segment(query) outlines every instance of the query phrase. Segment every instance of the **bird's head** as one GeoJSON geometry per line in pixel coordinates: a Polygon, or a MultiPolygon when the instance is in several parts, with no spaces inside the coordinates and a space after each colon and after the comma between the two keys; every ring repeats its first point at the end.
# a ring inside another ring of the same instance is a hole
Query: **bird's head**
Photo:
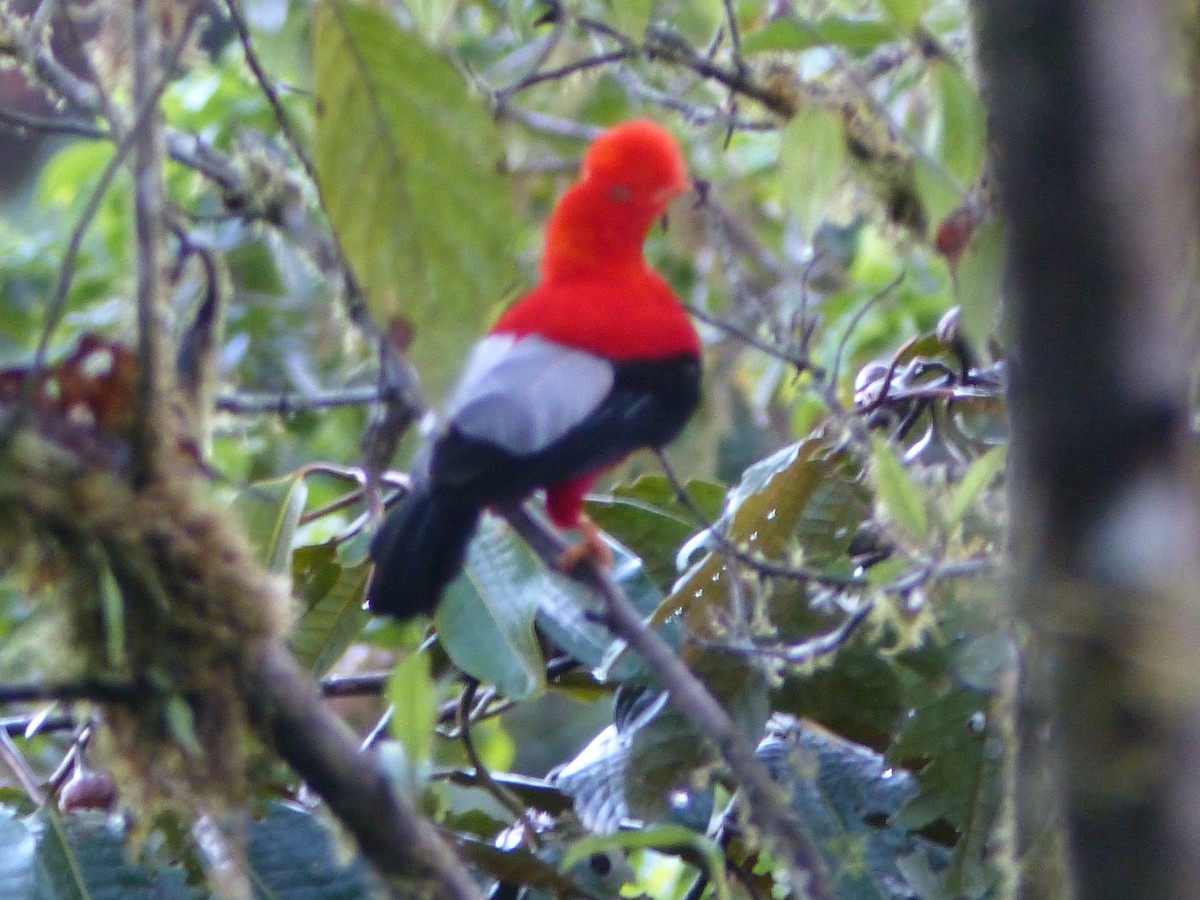
{"type": "Polygon", "coordinates": [[[584,157],[580,179],[561,199],[548,224],[542,271],[544,278],[592,273],[624,267],[643,268],[642,245],[653,223],[665,214],[670,200],[690,190],[684,156],[672,135],[664,128],[647,120],[634,120],[606,130],[592,144],[584,157]]]}
{"type": "Polygon", "coordinates": [[[652,217],[662,213],[671,199],[689,191],[687,166],[680,148],[670,132],[653,121],[638,119],[621,124],[604,131],[589,147],[582,165],[582,182],[599,188],[614,204],[654,211],[652,217]]]}

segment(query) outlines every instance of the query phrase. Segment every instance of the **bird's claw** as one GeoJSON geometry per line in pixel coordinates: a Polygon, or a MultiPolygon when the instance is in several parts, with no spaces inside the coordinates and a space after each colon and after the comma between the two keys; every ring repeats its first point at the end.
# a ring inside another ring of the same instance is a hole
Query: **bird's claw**
{"type": "Polygon", "coordinates": [[[572,574],[580,564],[588,561],[600,568],[611,569],[614,562],[612,551],[597,526],[585,516],[581,516],[578,526],[580,540],[563,551],[557,561],[557,569],[564,574],[572,574]]]}

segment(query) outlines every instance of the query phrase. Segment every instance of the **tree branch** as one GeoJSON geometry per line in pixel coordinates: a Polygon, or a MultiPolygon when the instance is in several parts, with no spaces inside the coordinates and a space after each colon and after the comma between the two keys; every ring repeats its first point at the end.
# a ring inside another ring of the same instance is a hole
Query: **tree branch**
{"type": "Polygon", "coordinates": [[[332,811],[356,837],[363,852],[381,873],[397,879],[426,879],[438,895],[459,900],[476,900],[482,896],[466,869],[429,824],[421,818],[395,788],[371,752],[360,752],[357,743],[341,720],[324,704],[319,691],[280,644],[265,642],[246,686],[254,711],[274,740],[279,754],[329,806],[332,811]]]}
{"type": "Polygon", "coordinates": [[[140,115],[134,131],[134,211],[136,246],[136,297],[138,336],[138,379],[135,391],[131,437],[133,485],[149,485],[159,474],[165,434],[171,414],[167,398],[171,382],[170,374],[174,356],[170,349],[171,321],[162,296],[163,273],[162,253],[165,231],[162,169],[164,153],[161,118],[156,110],[161,81],[160,61],[159,8],[157,0],[130,0],[130,24],[133,65],[133,102],[140,115]]]}
{"type": "Polygon", "coordinates": [[[378,386],[365,387],[355,387],[315,394],[288,393],[270,394],[227,394],[217,397],[215,403],[218,410],[243,415],[257,415],[270,414],[285,416],[321,409],[345,406],[356,406],[379,402],[381,398],[381,392],[378,386]]]}
{"type": "MultiPolygon", "coordinates": [[[[1175,10],[1166,3],[1111,0],[979,0],[979,41],[1000,200],[1007,222],[1005,301],[1013,343],[1010,543],[1018,552],[1012,602],[1031,628],[1023,653],[1016,797],[1016,851],[1037,860],[1044,835],[1069,827],[1078,896],[1095,898],[1193,897],[1200,882],[1199,798],[1195,772],[1200,753],[1200,700],[1194,674],[1200,615],[1196,602],[1200,541],[1185,352],[1174,313],[1195,247],[1195,223],[1187,194],[1194,185],[1194,133],[1184,134],[1185,108],[1167,85],[1183,51],[1174,46],[1175,10]]],[[[1030,898],[1068,894],[1055,867],[1019,861],[1019,896],[1030,898]]]]}
{"type": "MultiPolygon", "coordinates": [[[[774,781],[724,709],[659,636],[649,629],[608,572],[585,562],[580,578],[605,601],[604,620],[614,635],[622,639],[636,652],[669,694],[671,700],[715,746],[744,793],[746,812],[792,869],[797,897],[829,898],[822,865],[809,837],[794,813],[781,787],[774,781]]],[[[555,565],[569,545],[560,535],[522,506],[509,506],[500,511],[516,531],[548,565],[555,565]]]]}

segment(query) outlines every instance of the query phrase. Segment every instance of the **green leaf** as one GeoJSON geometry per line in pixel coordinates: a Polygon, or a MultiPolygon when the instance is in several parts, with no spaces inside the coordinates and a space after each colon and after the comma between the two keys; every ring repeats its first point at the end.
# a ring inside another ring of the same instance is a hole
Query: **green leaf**
{"type": "Polygon", "coordinates": [[[940,223],[954,210],[963,204],[964,191],[947,169],[936,160],[925,154],[917,154],[912,170],[916,190],[918,194],[928,222],[940,223]]]}
{"type": "Polygon", "coordinates": [[[654,11],[656,0],[609,0],[606,4],[612,17],[612,21],[618,31],[636,41],[640,40],[645,33],[654,11]]]}
{"type": "Polygon", "coordinates": [[[394,668],[389,678],[386,691],[388,701],[395,709],[389,726],[391,734],[405,750],[407,771],[415,772],[432,758],[434,731],[438,715],[437,690],[432,677],[429,653],[409,652],[394,668]]]}
{"type": "MultiPolygon", "coordinates": [[[[779,451],[747,469],[739,483],[729,493],[721,522],[729,539],[751,553],[761,554],[767,560],[787,562],[786,553],[798,542],[806,557],[820,565],[842,557],[853,535],[868,510],[861,482],[861,465],[846,452],[833,448],[818,430],[815,435],[779,451]]],[[[720,552],[711,552],[693,565],[659,613],[658,618],[668,617],[681,609],[692,612],[724,608],[729,601],[729,580],[720,552]]],[[[688,624],[705,632],[710,615],[689,615],[688,624]]]]}
{"type": "Polygon", "coordinates": [[[284,477],[252,484],[235,499],[234,504],[248,535],[258,550],[260,561],[274,573],[290,572],[293,540],[307,501],[308,491],[306,482],[302,475],[293,474],[284,477]]]}
{"type": "Polygon", "coordinates": [[[447,589],[437,609],[436,622],[439,638],[448,655],[460,669],[485,683],[494,684],[501,693],[513,700],[525,700],[543,692],[545,663],[533,627],[546,577],[539,564],[502,520],[486,515],[470,546],[465,571],[447,589]]]}
{"type": "Polygon", "coordinates": [[[225,255],[225,260],[229,270],[231,280],[239,291],[270,297],[280,297],[285,295],[286,289],[274,253],[264,240],[249,240],[230,249],[225,255]]]}
{"type": "Polygon", "coordinates": [[[998,220],[990,220],[976,228],[959,261],[955,277],[956,297],[960,307],[960,327],[972,347],[984,349],[997,324],[1000,290],[1005,260],[1006,244],[1003,227],[998,220]]]}
{"type": "Polygon", "coordinates": [[[880,0],[881,5],[887,15],[895,24],[898,30],[905,34],[909,34],[915,29],[926,10],[928,0],[880,0]]]}
{"type": "MultiPolygon", "coordinates": [[[[694,511],[676,497],[674,488],[668,479],[661,475],[643,475],[630,484],[617,485],[610,496],[590,496],[587,502],[587,512],[594,522],[640,557],[650,578],[658,585],[670,585],[676,576],[676,556],[680,546],[701,526],[694,511]]],[[[725,497],[725,487],[712,482],[694,480],[683,486],[688,498],[705,520],[712,521],[718,517],[725,497]]]]}
{"type": "Polygon", "coordinates": [[[250,823],[246,835],[247,862],[254,880],[262,889],[260,896],[283,898],[309,897],[314,899],[376,896],[379,888],[366,861],[359,854],[347,858],[340,840],[322,818],[281,803],[269,803],[266,818],[250,823]]]}
{"type": "Polygon", "coordinates": [[[892,767],[882,755],[846,740],[818,726],[799,720],[785,731],[768,736],[755,753],[790,796],[795,815],[806,826],[814,847],[824,859],[831,895],[843,900],[877,900],[918,895],[904,889],[904,877],[895,857],[904,850],[927,865],[946,866],[950,853],[943,847],[898,826],[892,819],[900,806],[918,790],[914,779],[908,772],[892,767]]]}
{"type": "MultiPolygon", "coordinates": [[[[597,678],[612,683],[645,679],[647,672],[640,657],[627,651],[625,643],[614,638],[608,628],[588,614],[597,608],[598,600],[587,587],[557,572],[547,571],[537,618],[538,628],[558,647],[593,670],[597,678]]],[[[619,542],[607,539],[614,558],[613,576],[629,601],[644,616],[649,617],[662,603],[663,596],[636,556],[619,542]]],[[[659,629],[660,636],[674,649],[680,645],[679,623],[668,622],[659,629]]]]}
{"type": "Polygon", "coordinates": [[[896,38],[896,30],[892,23],[878,19],[854,18],[832,15],[813,20],[807,20],[792,16],[775,19],[756,31],[747,34],[742,41],[743,54],[786,51],[800,51],[821,46],[834,46],[855,54],[867,53],[896,38]]]}
{"type": "Polygon", "coordinates": [[[828,212],[832,200],[844,174],[847,152],[843,120],[838,112],[813,106],[806,106],[798,111],[784,131],[780,152],[780,176],[783,186],[785,202],[804,235],[811,237],[828,212]]]}
{"type": "Polygon", "coordinates": [[[405,0],[405,4],[415,24],[423,37],[433,45],[439,44],[445,28],[458,5],[458,0],[405,0]]]}
{"type": "Polygon", "coordinates": [[[716,897],[725,900],[731,896],[725,876],[725,862],[723,853],[716,843],[701,834],[680,825],[661,825],[632,830],[620,831],[611,835],[584,838],[571,844],[560,864],[560,871],[566,872],[574,866],[596,854],[618,851],[625,853],[635,850],[650,849],[661,849],[674,853],[683,848],[705,861],[706,872],[712,884],[716,897]]]}
{"type": "Polygon", "coordinates": [[[324,0],[316,8],[313,24],[314,83],[317,118],[313,155],[322,199],[339,242],[365,295],[370,313],[381,327],[402,318],[413,328],[412,358],[428,374],[444,371],[438,361],[458,357],[477,332],[481,315],[513,287],[516,218],[508,185],[497,169],[504,156],[494,123],[448,60],[413,34],[404,32],[381,6],[324,0]]]}
{"type": "Polygon", "coordinates": [[[995,727],[989,724],[990,712],[986,695],[954,687],[914,710],[886,755],[895,763],[921,765],[916,774],[919,790],[894,817],[895,824],[913,831],[940,820],[949,824],[959,834],[950,866],[943,873],[943,889],[936,897],[984,897],[982,887],[994,877],[985,864],[985,849],[999,809],[1002,787],[1000,775],[1001,754],[995,727]]]}
{"type": "Polygon", "coordinates": [[[0,896],[16,898],[32,897],[35,873],[34,867],[35,837],[25,825],[6,810],[0,810],[0,896]]]}
{"type": "MultiPolygon", "coordinates": [[[[93,814],[62,816],[47,806],[23,823],[10,819],[0,819],[0,896],[7,898],[44,898],[58,900],[198,900],[209,893],[186,884],[184,869],[174,865],[148,865],[131,862],[121,830],[107,815],[93,814]]],[[[256,897],[368,897],[378,888],[366,862],[359,856],[347,862],[340,860],[328,828],[315,816],[278,803],[270,803],[265,818],[247,823],[245,831],[245,863],[256,888],[256,897]]]]}
{"type": "Polygon", "coordinates": [[[291,649],[298,662],[316,678],[324,675],[360,635],[369,615],[363,608],[363,600],[372,565],[365,562],[349,568],[338,563],[337,544],[331,543],[297,548],[293,556],[292,575],[295,593],[303,605],[303,610],[291,636],[291,649]]]}
{"type": "Polygon", "coordinates": [[[922,543],[929,535],[930,525],[923,492],[911,478],[908,472],[893,452],[886,438],[879,435],[872,435],[873,455],[873,470],[879,497],[896,524],[912,538],[922,543]]]}
{"type": "Polygon", "coordinates": [[[938,60],[930,68],[936,100],[936,115],[933,120],[930,151],[963,190],[971,188],[978,179],[983,163],[986,144],[986,115],[978,92],[959,67],[947,61],[938,60]]]}
{"type": "Polygon", "coordinates": [[[696,530],[696,523],[687,518],[641,501],[612,496],[608,497],[589,497],[586,506],[587,515],[604,531],[617,537],[624,543],[637,550],[651,578],[656,584],[669,585],[675,576],[675,555],[679,548],[696,530]]]}
{"type": "Polygon", "coordinates": [[[165,708],[165,712],[168,728],[174,740],[188,756],[201,757],[205,752],[195,731],[195,719],[193,709],[182,695],[173,695],[168,698],[165,708]]]}
{"type": "Polygon", "coordinates": [[[883,657],[876,646],[860,638],[842,646],[832,658],[808,671],[801,667],[793,667],[786,671],[772,695],[772,708],[815,722],[840,735],[870,746],[885,746],[890,739],[896,722],[905,713],[905,700],[894,662],[883,657]]]}
{"type": "Polygon", "coordinates": [[[1004,468],[1007,456],[1007,446],[1001,445],[990,450],[972,463],[953,493],[947,518],[947,525],[951,526],[960,521],[972,503],[991,483],[1004,468]]]}
{"type": "Polygon", "coordinates": [[[117,670],[127,665],[127,643],[125,605],[124,597],[116,578],[108,564],[100,567],[98,573],[102,620],[104,628],[105,646],[108,663],[117,670]]]}

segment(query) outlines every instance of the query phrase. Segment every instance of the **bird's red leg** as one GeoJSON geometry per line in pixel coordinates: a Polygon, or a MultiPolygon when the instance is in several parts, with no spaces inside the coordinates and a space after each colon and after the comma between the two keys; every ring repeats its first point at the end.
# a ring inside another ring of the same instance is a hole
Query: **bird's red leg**
{"type": "Polygon", "coordinates": [[[612,552],[596,525],[585,515],[580,514],[577,527],[580,533],[580,540],[565,550],[557,559],[557,568],[565,574],[571,574],[579,564],[587,560],[600,567],[612,569],[614,561],[612,552]]]}

